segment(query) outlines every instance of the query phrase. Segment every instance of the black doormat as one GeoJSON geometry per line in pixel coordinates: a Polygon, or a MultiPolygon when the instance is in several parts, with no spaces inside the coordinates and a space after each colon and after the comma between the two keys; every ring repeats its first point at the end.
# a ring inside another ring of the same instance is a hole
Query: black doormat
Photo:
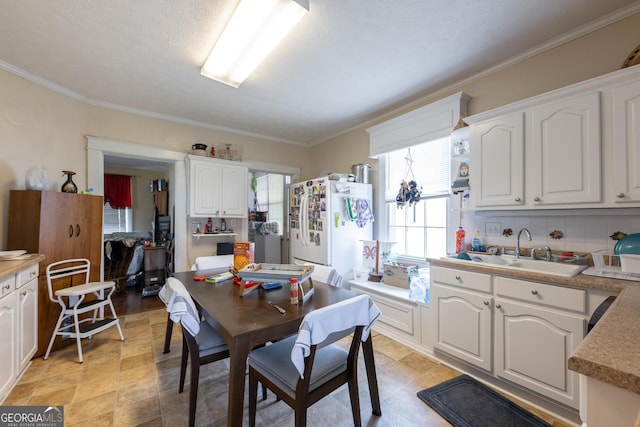
{"type": "Polygon", "coordinates": [[[500,426],[519,427],[538,426],[551,427],[551,425],[488,387],[467,375],[462,375],[417,393],[418,397],[434,409],[444,418],[456,427],[496,427],[500,426]]]}

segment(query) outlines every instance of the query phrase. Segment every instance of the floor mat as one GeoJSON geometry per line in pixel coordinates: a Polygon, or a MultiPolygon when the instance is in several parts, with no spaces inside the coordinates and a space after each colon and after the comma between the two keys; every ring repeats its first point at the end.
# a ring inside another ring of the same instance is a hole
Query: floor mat
{"type": "Polygon", "coordinates": [[[418,397],[434,409],[444,418],[456,427],[495,427],[499,426],[520,427],[551,427],[551,425],[488,387],[467,375],[462,375],[417,393],[418,397]]]}

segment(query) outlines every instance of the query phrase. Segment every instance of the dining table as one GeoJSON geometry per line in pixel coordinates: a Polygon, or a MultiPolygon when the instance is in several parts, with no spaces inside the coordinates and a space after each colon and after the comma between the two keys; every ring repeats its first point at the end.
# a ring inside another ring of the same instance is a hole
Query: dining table
{"type": "MultiPolygon", "coordinates": [[[[313,293],[308,299],[292,305],[288,283],[280,288],[266,290],[260,287],[241,296],[240,286],[229,280],[217,284],[197,279],[215,272],[204,270],[172,273],[174,277],[183,283],[196,304],[201,308],[203,316],[219,334],[229,347],[230,358],[227,426],[242,426],[243,416],[247,357],[252,349],[262,346],[271,341],[276,341],[297,333],[300,325],[305,315],[317,309],[357,296],[355,292],[313,281],[313,293]],[[283,310],[278,310],[275,305],[283,310]]],[[[381,411],[371,334],[362,344],[362,352],[366,369],[373,415],[381,416],[381,411]]]]}

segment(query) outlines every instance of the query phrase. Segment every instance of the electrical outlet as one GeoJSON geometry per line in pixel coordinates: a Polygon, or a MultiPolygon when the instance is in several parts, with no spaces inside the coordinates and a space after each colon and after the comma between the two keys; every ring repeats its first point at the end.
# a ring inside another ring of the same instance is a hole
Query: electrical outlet
{"type": "Polygon", "coordinates": [[[496,222],[487,222],[485,228],[485,234],[488,236],[499,236],[500,234],[500,223],[496,222]]]}
{"type": "Polygon", "coordinates": [[[230,222],[230,227],[235,228],[236,226],[236,221],[235,219],[231,219],[230,222]]]}

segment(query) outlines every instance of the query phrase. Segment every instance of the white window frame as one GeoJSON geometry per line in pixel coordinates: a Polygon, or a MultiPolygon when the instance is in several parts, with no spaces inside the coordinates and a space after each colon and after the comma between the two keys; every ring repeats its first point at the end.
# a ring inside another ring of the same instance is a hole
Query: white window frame
{"type": "MultiPolygon", "coordinates": [[[[413,110],[366,129],[370,136],[370,158],[378,158],[379,171],[377,184],[374,189],[376,199],[382,202],[376,204],[376,238],[388,241],[388,222],[386,216],[385,192],[386,186],[386,166],[383,154],[401,149],[405,149],[415,145],[450,135],[460,118],[467,115],[467,103],[471,98],[462,91],[413,110]]],[[[451,248],[451,232],[447,232],[446,248],[451,248]]],[[[448,227],[451,228],[452,220],[449,214],[448,219],[448,227]]],[[[426,260],[421,260],[421,264],[426,263],[426,260]]]]}
{"type": "MultiPolygon", "coordinates": [[[[377,197],[380,202],[378,208],[378,230],[379,240],[386,241],[393,241],[390,237],[390,223],[387,213],[387,207],[391,204],[396,204],[395,197],[387,196],[388,186],[394,186],[395,184],[387,182],[389,168],[387,155],[381,155],[378,160],[379,170],[379,177],[377,197]]],[[[452,204],[451,195],[449,191],[439,193],[427,194],[423,193],[420,201],[416,205],[416,209],[424,209],[427,199],[440,198],[444,198],[446,203],[444,215],[446,219],[445,228],[445,248],[449,248],[449,237],[452,224],[450,212],[452,204]]],[[[402,262],[416,264],[420,266],[426,265],[426,257],[421,256],[397,255],[397,259],[402,262]]],[[[407,205],[402,209],[409,210],[415,209],[407,205]]],[[[424,231],[427,227],[423,224],[420,228],[424,231]]],[[[447,174],[450,175],[449,170],[447,174]]]]}

